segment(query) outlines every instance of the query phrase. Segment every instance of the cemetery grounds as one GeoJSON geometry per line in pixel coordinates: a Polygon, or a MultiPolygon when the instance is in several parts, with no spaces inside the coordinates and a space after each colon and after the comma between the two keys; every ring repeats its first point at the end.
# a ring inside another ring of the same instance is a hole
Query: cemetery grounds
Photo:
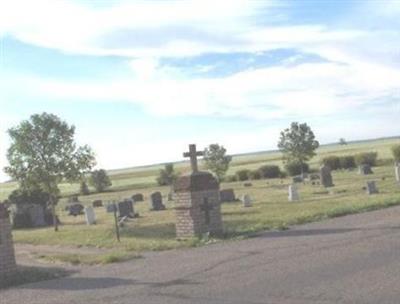
{"type": "MultiPolygon", "coordinates": [[[[253,201],[253,208],[244,208],[241,202],[226,203],[222,204],[222,213],[226,235],[224,239],[193,239],[180,241],[175,238],[175,216],[172,202],[167,202],[168,187],[157,187],[155,180],[162,165],[109,171],[113,185],[109,192],[78,197],[84,205],[90,205],[95,200],[100,199],[105,203],[129,198],[136,193],[143,193],[146,200],[135,204],[135,212],[139,213],[141,217],[127,221],[121,229],[121,242],[116,242],[114,220],[111,213],[106,213],[105,208],[96,208],[97,225],[87,226],[83,215],[71,218],[64,209],[68,196],[79,193],[79,185],[62,184],[61,188],[63,197],[57,207],[61,222],[60,231],[55,233],[52,228],[21,229],[12,231],[17,247],[28,249],[32,258],[47,262],[93,265],[111,263],[140,257],[141,252],[165,250],[186,247],[200,246],[208,243],[240,239],[252,236],[261,231],[270,229],[279,230],[288,229],[292,225],[322,220],[328,218],[387,207],[400,204],[400,188],[395,181],[393,161],[390,148],[395,144],[399,143],[399,139],[384,139],[347,144],[343,146],[337,145],[322,146],[318,151],[318,155],[311,160],[310,165],[311,169],[318,169],[322,158],[331,155],[352,155],[362,152],[378,152],[378,166],[373,168],[374,174],[364,176],[357,174],[357,170],[350,171],[340,170],[332,172],[335,187],[326,189],[321,186],[308,183],[298,185],[300,196],[300,202],[288,202],[288,186],[291,182],[291,178],[254,180],[251,187],[244,187],[244,182],[223,183],[220,189],[233,188],[237,197],[248,193],[253,201]],[[149,211],[149,195],[155,191],[161,191],[167,210],[154,212],[149,211]],[[380,193],[375,195],[368,196],[363,188],[368,180],[375,180],[380,193]]],[[[271,164],[283,166],[279,152],[261,152],[234,156],[228,174],[232,175],[240,169],[256,169],[263,165],[271,164]]],[[[0,184],[0,200],[4,200],[12,190],[16,188],[16,184],[11,182],[0,184]]],[[[188,162],[175,163],[175,169],[179,172],[188,171],[190,167],[188,162]]]]}

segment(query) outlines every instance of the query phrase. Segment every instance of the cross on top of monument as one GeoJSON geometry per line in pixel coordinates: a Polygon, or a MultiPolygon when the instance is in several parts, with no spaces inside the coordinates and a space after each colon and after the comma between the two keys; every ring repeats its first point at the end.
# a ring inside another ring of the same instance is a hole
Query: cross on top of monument
{"type": "Polygon", "coordinates": [[[203,156],[204,154],[204,152],[198,151],[196,151],[196,145],[194,144],[190,144],[189,147],[189,152],[186,152],[182,155],[185,157],[190,157],[190,160],[193,173],[194,172],[198,172],[197,156],[203,156]]]}

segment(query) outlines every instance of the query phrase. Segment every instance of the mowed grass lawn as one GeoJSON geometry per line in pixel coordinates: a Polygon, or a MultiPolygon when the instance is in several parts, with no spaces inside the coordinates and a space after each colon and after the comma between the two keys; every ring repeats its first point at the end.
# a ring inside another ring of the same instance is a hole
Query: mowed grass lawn
{"type": "MultiPolygon", "coordinates": [[[[253,187],[244,187],[243,182],[223,183],[220,189],[233,188],[238,197],[249,193],[253,200],[253,208],[244,208],[240,202],[224,203],[222,207],[224,225],[226,234],[224,239],[241,238],[266,229],[286,229],[291,225],[400,204],[400,189],[395,180],[390,148],[400,141],[391,139],[354,144],[343,146],[328,146],[320,148],[317,156],[311,163],[312,168],[316,169],[321,158],[327,155],[353,154],[365,151],[377,151],[381,160],[381,166],[373,168],[375,174],[367,176],[358,175],[356,171],[333,171],[334,187],[329,189],[310,184],[298,184],[301,200],[289,203],[287,189],[292,179],[275,179],[252,181],[253,187]],[[379,194],[368,196],[363,188],[368,180],[375,180],[379,189],[379,194]]],[[[101,199],[105,202],[126,198],[137,192],[145,194],[145,201],[135,204],[135,210],[141,217],[129,221],[121,230],[121,242],[116,242],[113,216],[105,212],[104,208],[96,208],[97,225],[91,226],[85,225],[84,217],[69,217],[63,209],[65,205],[66,197],[59,203],[58,211],[63,224],[57,234],[50,228],[14,230],[14,238],[17,243],[82,247],[92,247],[105,248],[106,250],[96,257],[80,255],[60,255],[43,258],[86,263],[114,262],[129,257],[135,257],[143,251],[154,250],[163,250],[175,248],[201,245],[204,241],[196,239],[180,241],[175,239],[175,217],[172,202],[167,202],[166,197],[169,187],[155,187],[154,180],[161,165],[152,167],[120,170],[111,172],[113,187],[110,192],[79,197],[82,202],[89,205],[94,199],[101,199]],[[163,193],[167,211],[149,212],[149,194],[157,190],[163,193]]],[[[238,156],[234,158],[229,175],[242,168],[257,168],[265,164],[281,164],[279,153],[261,153],[259,154],[238,156]]],[[[64,193],[72,193],[77,190],[77,185],[63,185],[64,193]]],[[[0,185],[2,193],[6,193],[12,189],[12,183],[0,185]]],[[[180,163],[175,166],[180,171],[188,167],[188,163],[180,163]]]]}

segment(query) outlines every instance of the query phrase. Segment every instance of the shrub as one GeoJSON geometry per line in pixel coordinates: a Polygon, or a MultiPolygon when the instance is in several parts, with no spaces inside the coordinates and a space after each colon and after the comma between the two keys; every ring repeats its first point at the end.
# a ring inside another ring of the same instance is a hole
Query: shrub
{"type": "Polygon", "coordinates": [[[90,181],[91,185],[95,188],[97,192],[102,192],[106,189],[112,185],[111,180],[110,180],[106,171],[102,169],[98,170],[96,170],[91,173],[90,181]]]}
{"type": "Polygon", "coordinates": [[[345,169],[351,169],[356,167],[355,157],[350,155],[346,156],[343,156],[339,157],[340,164],[340,168],[345,169]]]}
{"type": "Polygon", "coordinates": [[[279,178],[281,173],[279,166],[273,165],[265,165],[261,167],[257,170],[259,171],[262,178],[279,178]]]}
{"type": "Polygon", "coordinates": [[[251,171],[247,169],[243,169],[238,171],[237,170],[236,174],[238,181],[244,181],[249,179],[249,176],[251,171]]]}
{"type": "Polygon", "coordinates": [[[252,180],[258,180],[262,178],[261,174],[259,170],[252,170],[254,171],[250,171],[249,174],[249,178],[252,180]]]}
{"type": "Polygon", "coordinates": [[[355,156],[355,161],[357,165],[368,164],[366,165],[374,166],[376,165],[377,155],[378,155],[377,152],[367,152],[365,153],[360,153],[356,155],[355,156]]]}
{"type": "Polygon", "coordinates": [[[331,170],[337,170],[341,168],[340,162],[340,158],[336,156],[329,156],[324,158],[323,157],[322,163],[327,166],[330,167],[331,170]]]}
{"type": "Polygon", "coordinates": [[[396,162],[400,162],[400,144],[398,145],[396,145],[392,147],[392,152],[394,159],[396,162]]]}
{"type": "Polygon", "coordinates": [[[298,175],[302,173],[302,169],[303,167],[303,172],[305,173],[309,171],[309,166],[307,163],[303,163],[302,165],[298,162],[290,162],[285,165],[285,169],[287,173],[289,176],[293,176],[298,175]]]}

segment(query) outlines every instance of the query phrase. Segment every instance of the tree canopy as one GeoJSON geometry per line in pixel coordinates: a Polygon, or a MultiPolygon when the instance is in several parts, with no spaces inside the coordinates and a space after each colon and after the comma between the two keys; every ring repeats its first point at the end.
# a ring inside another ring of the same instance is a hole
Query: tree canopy
{"type": "Polygon", "coordinates": [[[7,157],[9,165],[3,169],[9,175],[18,182],[23,189],[41,189],[53,195],[59,194],[58,183],[63,180],[70,181],[76,181],[86,172],[90,170],[95,164],[95,158],[93,152],[87,145],[78,148],[74,140],[75,127],[69,125],[53,114],[43,113],[33,115],[27,120],[23,121],[16,127],[9,129],[8,133],[11,139],[11,145],[8,150],[7,157]]]}
{"type": "Polygon", "coordinates": [[[305,123],[300,124],[296,122],[293,122],[290,127],[281,132],[278,147],[283,154],[284,159],[287,163],[291,162],[303,164],[309,160],[316,155],[315,151],[319,146],[319,142],[315,140],[315,136],[313,132],[309,126],[305,123]]]}
{"type": "Polygon", "coordinates": [[[165,185],[169,185],[171,186],[173,184],[177,177],[177,175],[174,170],[174,165],[171,163],[167,164],[165,164],[165,167],[159,171],[159,175],[157,178],[157,182],[160,186],[165,185]]]}
{"type": "Polygon", "coordinates": [[[107,173],[104,169],[100,169],[98,170],[92,171],[90,179],[90,184],[95,188],[97,192],[104,192],[108,187],[112,186],[112,183],[107,173]]]}
{"type": "Polygon", "coordinates": [[[223,179],[229,167],[231,161],[233,157],[226,155],[226,149],[222,145],[216,144],[212,144],[204,150],[204,154],[204,158],[203,158],[206,168],[213,172],[220,182],[223,179]]]}
{"type": "Polygon", "coordinates": [[[11,144],[7,153],[7,158],[10,165],[3,169],[7,174],[19,183],[20,188],[24,191],[32,192],[39,189],[49,194],[49,203],[52,208],[53,218],[56,232],[58,229],[55,211],[56,196],[59,194],[58,184],[63,180],[72,182],[81,179],[83,175],[95,165],[95,159],[94,154],[88,145],[78,147],[74,141],[75,127],[68,124],[55,115],[46,113],[32,115],[29,120],[22,121],[19,125],[7,131],[11,139],[11,144]]]}

